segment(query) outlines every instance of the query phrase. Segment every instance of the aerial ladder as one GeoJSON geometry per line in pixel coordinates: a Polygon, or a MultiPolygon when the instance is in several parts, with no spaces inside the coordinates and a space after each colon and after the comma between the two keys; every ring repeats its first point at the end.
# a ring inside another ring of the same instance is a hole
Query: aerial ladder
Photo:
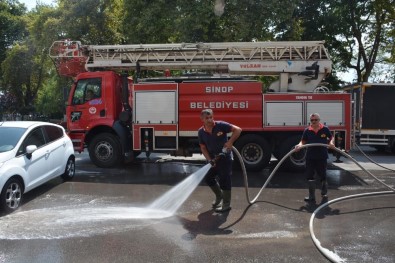
{"type": "Polygon", "coordinates": [[[153,44],[117,45],[82,45],[80,41],[63,40],[65,41],[55,41],[50,48],[49,54],[56,66],[60,75],[74,77],[85,71],[108,70],[208,70],[215,73],[234,75],[255,75],[278,76],[278,80],[273,82],[267,89],[273,92],[310,92],[322,90],[322,81],[331,71],[332,63],[323,41],[296,41],[274,42],[240,42],[206,43],[153,44]]]}

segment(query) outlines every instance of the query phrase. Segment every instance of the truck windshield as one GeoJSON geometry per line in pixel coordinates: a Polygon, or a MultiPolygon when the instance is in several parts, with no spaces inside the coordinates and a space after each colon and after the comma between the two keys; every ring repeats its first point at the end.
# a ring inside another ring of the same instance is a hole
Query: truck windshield
{"type": "Polygon", "coordinates": [[[101,96],[101,82],[102,84],[101,78],[91,78],[87,79],[80,79],[77,84],[73,97],[72,104],[75,105],[83,104],[93,99],[102,97],[101,96]]]}

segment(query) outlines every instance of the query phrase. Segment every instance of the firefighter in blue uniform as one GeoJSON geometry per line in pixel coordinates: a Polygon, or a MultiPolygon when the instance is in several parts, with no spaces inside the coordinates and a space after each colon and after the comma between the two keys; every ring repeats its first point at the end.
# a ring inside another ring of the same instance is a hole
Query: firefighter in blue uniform
{"type": "Polygon", "coordinates": [[[215,194],[216,198],[212,205],[216,212],[225,212],[231,210],[231,186],[232,164],[233,160],[232,149],[233,144],[240,135],[242,131],[240,127],[234,125],[224,121],[214,121],[213,112],[211,109],[203,109],[201,113],[200,117],[204,125],[198,130],[199,145],[202,153],[207,161],[211,163],[212,167],[207,174],[205,178],[205,181],[215,194]],[[233,132],[228,141],[227,134],[233,132]]]}
{"type": "MultiPolygon", "coordinates": [[[[316,173],[317,177],[320,181],[321,185],[321,194],[322,198],[327,198],[327,186],[326,173],[327,167],[328,151],[327,147],[314,146],[307,148],[306,159],[306,170],[305,172],[309,190],[309,196],[304,199],[307,202],[315,202],[315,187],[316,183],[314,175],[316,173]]],[[[298,150],[299,147],[305,144],[311,144],[315,143],[324,144],[328,144],[330,148],[335,148],[334,139],[328,127],[324,125],[320,122],[320,116],[317,112],[310,115],[310,126],[306,128],[303,133],[301,141],[294,147],[298,150]]]]}

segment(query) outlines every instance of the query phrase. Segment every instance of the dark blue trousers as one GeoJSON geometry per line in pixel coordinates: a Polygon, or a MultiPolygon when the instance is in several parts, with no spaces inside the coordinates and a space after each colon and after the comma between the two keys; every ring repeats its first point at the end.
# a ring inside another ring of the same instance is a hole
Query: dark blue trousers
{"type": "Polygon", "coordinates": [[[218,178],[218,183],[221,189],[224,190],[231,190],[232,185],[231,181],[232,171],[232,166],[233,160],[230,158],[221,158],[216,162],[216,166],[211,168],[208,172],[205,177],[205,181],[208,186],[212,186],[216,184],[217,184],[217,180],[218,178]]]}
{"type": "Polygon", "coordinates": [[[328,159],[306,159],[306,168],[305,173],[307,181],[308,180],[315,180],[314,174],[316,173],[318,179],[322,182],[322,181],[326,180],[327,160],[328,159]]]}

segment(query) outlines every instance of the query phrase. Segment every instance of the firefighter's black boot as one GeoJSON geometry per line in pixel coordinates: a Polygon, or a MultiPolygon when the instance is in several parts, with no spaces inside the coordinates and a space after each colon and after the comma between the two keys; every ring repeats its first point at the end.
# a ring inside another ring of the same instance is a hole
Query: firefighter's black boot
{"type": "Polygon", "coordinates": [[[212,191],[213,191],[215,195],[215,199],[212,204],[213,209],[214,208],[218,208],[219,207],[222,200],[222,194],[223,196],[222,190],[221,190],[219,185],[218,184],[214,184],[216,185],[210,186],[210,187],[212,191]]]}
{"type": "Polygon", "coordinates": [[[305,201],[308,202],[315,202],[315,180],[308,180],[308,186],[309,192],[309,196],[304,198],[305,201]]]}
{"type": "Polygon", "coordinates": [[[225,190],[221,193],[223,193],[223,197],[222,204],[221,206],[215,209],[215,211],[221,213],[226,212],[232,209],[231,208],[230,204],[231,202],[231,191],[229,190],[225,190]]]}
{"type": "Polygon", "coordinates": [[[327,198],[327,181],[325,180],[324,179],[321,183],[321,194],[322,198],[327,198]]]}

